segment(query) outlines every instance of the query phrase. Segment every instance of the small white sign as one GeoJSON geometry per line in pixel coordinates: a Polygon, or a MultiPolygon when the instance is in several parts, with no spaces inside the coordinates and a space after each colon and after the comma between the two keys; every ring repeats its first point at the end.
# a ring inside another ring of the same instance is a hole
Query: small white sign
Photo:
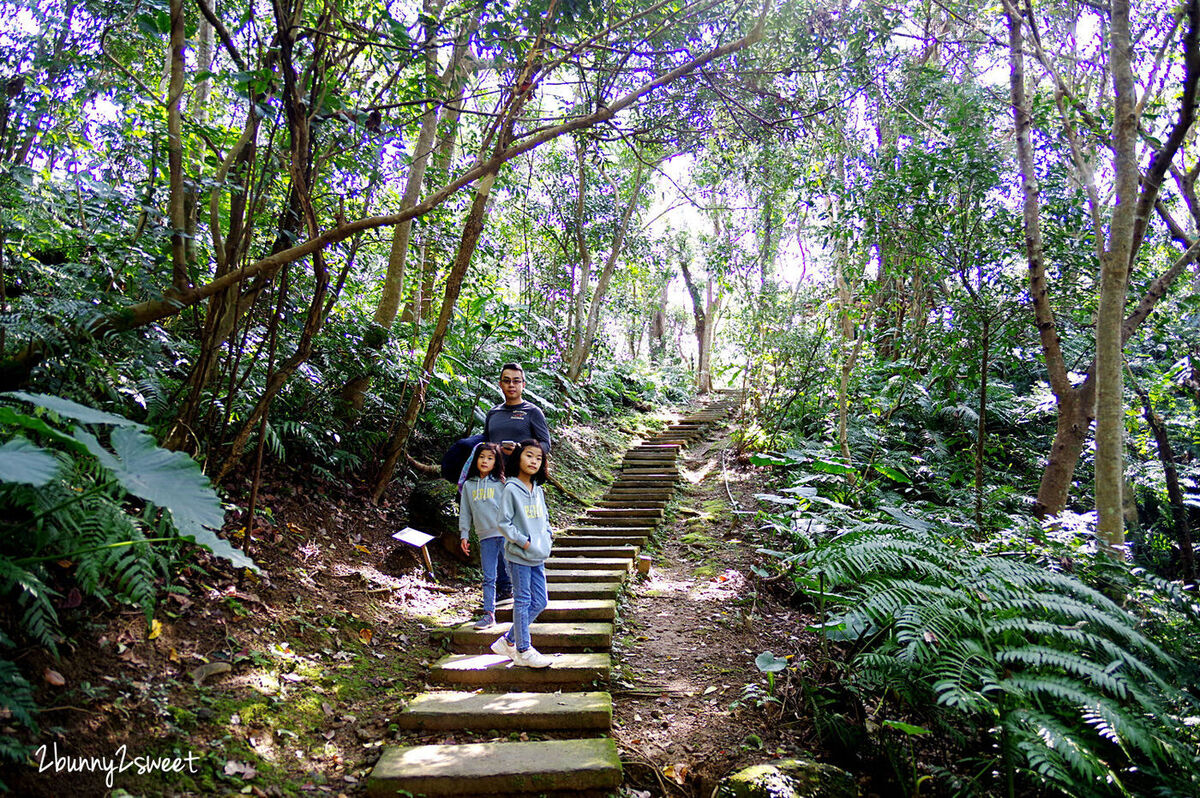
{"type": "Polygon", "coordinates": [[[423,546],[430,541],[434,539],[434,536],[430,535],[409,527],[405,528],[393,534],[392,537],[398,540],[418,548],[423,546]]]}

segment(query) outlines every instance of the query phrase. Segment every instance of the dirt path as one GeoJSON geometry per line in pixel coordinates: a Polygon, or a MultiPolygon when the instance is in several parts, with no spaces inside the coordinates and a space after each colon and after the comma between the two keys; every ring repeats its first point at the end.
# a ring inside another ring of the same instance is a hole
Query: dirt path
{"type": "Polygon", "coordinates": [[[626,759],[626,796],[684,795],[710,797],[719,779],[742,766],[803,752],[807,731],[798,724],[782,725],[774,721],[773,704],[763,702],[768,680],[754,665],[755,656],[770,649],[776,656],[799,655],[816,641],[802,628],[811,621],[766,592],[750,569],[762,544],[753,513],[755,492],[762,492],[756,471],[738,469],[732,462],[728,435],[703,441],[687,453],[683,468],[684,482],[669,522],[650,547],[655,561],[650,575],[630,585],[614,645],[614,735],[626,759]]]}

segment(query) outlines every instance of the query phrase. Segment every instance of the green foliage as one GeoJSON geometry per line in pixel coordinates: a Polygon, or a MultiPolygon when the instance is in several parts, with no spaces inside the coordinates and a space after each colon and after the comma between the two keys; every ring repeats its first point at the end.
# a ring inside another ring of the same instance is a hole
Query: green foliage
{"type": "MultiPolygon", "coordinates": [[[[106,604],[115,601],[138,606],[149,619],[182,541],[198,543],[237,566],[255,568],[251,560],[215,534],[224,521],[222,505],[195,462],[183,454],[162,449],[132,421],[57,397],[15,392],[8,397],[35,405],[34,413],[9,405],[0,406],[0,423],[9,439],[0,450],[0,505],[4,509],[0,545],[0,594],[8,597],[10,611],[4,613],[0,644],[10,648],[15,642],[39,645],[56,654],[64,633],[58,607],[78,607],[84,594],[106,604]]],[[[36,731],[29,686],[13,663],[0,659],[0,701],[20,723],[36,731]]],[[[24,750],[14,743],[0,748],[0,756],[21,758],[24,750]]]]}
{"type": "Polygon", "coordinates": [[[1072,575],[1057,572],[1022,558],[988,553],[961,544],[956,530],[896,512],[901,524],[872,523],[836,536],[811,550],[796,580],[802,588],[838,610],[818,631],[855,645],[851,682],[863,696],[890,695],[904,708],[936,707],[945,720],[978,735],[998,732],[1001,741],[988,768],[1017,774],[1021,782],[1067,795],[1193,794],[1198,787],[1196,767],[1199,739],[1190,719],[1200,714],[1195,698],[1179,688],[1178,664],[1141,627],[1140,618],[1072,575]]]}

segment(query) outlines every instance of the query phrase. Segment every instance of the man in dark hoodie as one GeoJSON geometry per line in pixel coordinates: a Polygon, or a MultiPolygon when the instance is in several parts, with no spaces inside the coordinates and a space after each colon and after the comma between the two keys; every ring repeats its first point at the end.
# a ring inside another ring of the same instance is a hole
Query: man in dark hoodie
{"type": "Polygon", "coordinates": [[[501,370],[499,382],[505,401],[488,411],[484,425],[484,440],[500,444],[506,457],[506,473],[515,475],[517,466],[513,455],[517,441],[532,439],[539,441],[548,454],[551,448],[551,436],[545,417],[540,409],[523,398],[525,381],[522,367],[515,363],[505,363],[501,370]]]}

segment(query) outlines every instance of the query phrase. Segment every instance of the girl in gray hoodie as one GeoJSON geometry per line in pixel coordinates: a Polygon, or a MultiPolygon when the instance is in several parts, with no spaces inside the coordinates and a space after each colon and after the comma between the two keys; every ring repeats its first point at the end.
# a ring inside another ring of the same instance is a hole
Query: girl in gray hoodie
{"type": "Polygon", "coordinates": [[[496,443],[480,443],[474,449],[465,472],[465,478],[460,487],[460,513],[459,517],[460,545],[464,555],[470,555],[469,536],[473,526],[479,540],[480,558],[483,575],[483,613],[473,626],[477,629],[485,629],[495,624],[495,609],[498,585],[503,589],[508,587],[506,564],[502,551],[505,540],[500,531],[501,514],[500,503],[505,481],[503,452],[496,443]]]}
{"type": "Polygon", "coordinates": [[[513,584],[514,599],[512,624],[508,632],[491,645],[491,651],[511,658],[515,664],[538,668],[548,667],[553,660],[532,647],[529,628],[547,604],[547,595],[544,562],[550,555],[552,540],[542,485],[548,478],[548,458],[541,443],[531,438],[521,442],[514,453],[519,472],[507,479],[501,501],[501,517],[500,530],[506,540],[504,550],[513,584]]]}

